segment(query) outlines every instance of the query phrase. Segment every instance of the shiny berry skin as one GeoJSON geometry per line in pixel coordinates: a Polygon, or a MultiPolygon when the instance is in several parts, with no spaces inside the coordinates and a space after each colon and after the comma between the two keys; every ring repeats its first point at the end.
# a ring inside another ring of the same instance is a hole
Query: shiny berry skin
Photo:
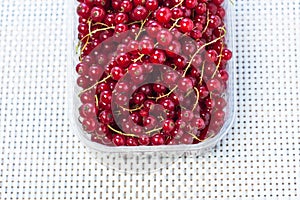
{"type": "Polygon", "coordinates": [[[163,46],[168,46],[171,42],[173,38],[172,37],[172,33],[171,35],[170,31],[165,30],[164,28],[163,30],[159,31],[156,37],[158,43],[163,46]]]}
{"type": "Polygon", "coordinates": [[[178,83],[178,87],[181,91],[185,91],[185,92],[193,88],[193,84],[191,80],[192,79],[186,78],[181,78],[178,83]]]}
{"type": "Polygon", "coordinates": [[[156,13],[156,20],[160,23],[164,24],[168,23],[171,19],[172,15],[172,13],[170,9],[166,7],[161,7],[163,8],[158,9],[156,13]]]}
{"type": "Polygon", "coordinates": [[[154,43],[151,41],[147,39],[143,39],[145,40],[141,40],[139,44],[139,49],[142,54],[151,54],[153,52],[154,48],[154,43]]]}
{"type": "Polygon", "coordinates": [[[194,27],[193,21],[191,19],[187,18],[182,18],[184,19],[180,20],[179,25],[179,27],[180,25],[179,30],[184,33],[188,33],[191,32],[194,27]]]}
{"type": "Polygon", "coordinates": [[[108,110],[105,110],[101,112],[98,117],[99,121],[104,124],[109,124],[113,122],[113,117],[112,112],[108,110]]]}
{"type": "Polygon", "coordinates": [[[164,98],[166,99],[163,99],[160,103],[164,108],[165,109],[169,111],[173,111],[175,109],[175,105],[173,101],[169,98],[164,98]]]}
{"type": "Polygon", "coordinates": [[[96,109],[94,104],[90,103],[86,103],[82,105],[82,108],[81,106],[83,116],[87,118],[91,118],[96,117],[96,109]]]}
{"type": "Polygon", "coordinates": [[[126,0],[122,1],[122,2],[120,6],[121,13],[122,12],[123,12],[127,13],[131,11],[132,11],[133,6],[131,2],[132,1],[126,0]]]}
{"type": "Polygon", "coordinates": [[[95,7],[96,6],[105,8],[108,4],[110,2],[107,0],[94,0],[95,7]]]}
{"type": "Polygon", "coordinates": [[[96,80],[100,79],[101,75],[102,77],[103,70],[101,66],[97,65],[92,65],[89,69],[89,70],[88,74],[90,78],[92,78],[96,80]]]}
{"type": "Polygon", "coordinates": [[[195,118],[192,122],[191,124],[199,130],[201,130],[205,128],[205,123],[203,119],[201,118],[195,118]]]}
{"type": "Polygon", "coordinates": [[[87,65],[83,63],[79,63],[78,65],[77,63],[76,69],[76,73],[77,71],[78,75],[86,75],[88,73],[89,69],[88,65],[87,65]]]}
{"type": "Polygon", "coordinates": [[[148,10],[143,6],[139,6],[141,5],[137,6],[136,9],[135,7],[131,14],[131,18],[136,21],[138,21],[145,20],[148,15],[148,10]]]}
{"type": "Polygon", "coordinates": [[[197,0],[185,0],[185,4],[186,8],[191,9],[195,8],[196,7],[198,3],[197,0]]]}
{"type": "Polygon", "coordinates": [[[125,136],[117,134],[113,136],[112,142],[113,142],[115,146],[124,146],[126,144],[126,140],[125,136]]]}
{"type": "Polygon", "coordinates": [[[83,3],[80,3],[77,8],[77,13],[80,17],[89,18],[90,14],[90,8],[87,4],[83,3]]]}
{"type": "Polygon", "coordinates": [[[127,138],[126,143],[127,146],[138,146],[139,145],[138,140],[137,138],[127,138]]]}
{"type": "Polygon", "coordinates": [[[171,10],[172,14],[172,18],[175,19],[177,19],[183,17],[183,11],[179,8],[175,8],[171,10]]]}
{"type": "Polygon", "coordinates": [[[158,0],[146,0],[145,7],[147,10],[154,11],[158,8],[159,4],[158,0]]]}
{"type": "Polygon", "coordinates": [[[151,144],[155,146],[162,145],[165,143],[165,139],[163,135],[161,134],[156,134],[152,136],[151,139],[151,144]]]}
{"type": "Polygon", "coordinates": [[[111,26],[115,24],[115,15],[113,14],[107,14],[104,19],[104,21],[103,21],[106,25],[111,26]]]}
{"type": "Polygon", "coordinates": [[[82,124],[84,131],[88,132],[90,133],[95,131],[97,127],[96,122],[93,118],[86,118],[88,119],[84,119],[82,123],[82,124]]]}
{"type": "Polygon", "coordinates": [[[209,98],[205,99],[205,102],[204,102],[207,108],[210,109],[214,108],[215,104],[215,101],[213,99],[209,98]]]}
{"type": "Polygon", "coordinates": [[[221,20],[219,16],[217,15],[211,15],[209,20],[208,27],[211,28],[215,29],[216,28],[221,25],[221,20]]]}
{"type": "Polygon", "coordinates": [[[217,79],[210,79],[206,84],[209,91],[211,92],[220,91],[221,89],[221,84],[219,80],[217,79]]]}
{"type": "Polygon", "coordinates": [[[210,49],[212,50],[208,50],[205,56],[206,57],[206,61],[211,62],[216,62],[218,58],[218,53],[214,50],[210,49]]]}
{"type": "Polygon", "coordinates": [[[224,82],[228,81],[229,77],[229,75],[227,71],[225,70],[220,70],[219,73],[219,75],[223,82],[224,80],[224,82]]]}
{"type": "Polygon", "coordinates": [[[163,126],[163,130],[168,133],[169,133],[174,130],[175,126],[175,124],[173,120],[169,119],[168,119],[164,121],[163,126]]]}
{"type": "Polygon", "coordinates": [[[103,18],[104,20],[105,14],[106,14],[104,9],[99,7],[94,7],[91,11],[91,19],[95,22],[102,22],[103,18]]]}
{"type": "Polygon", "coordinates": [[[164,51],[162,50],[154,50],[154,51],[150,56],[150,61],[153,63],[161,64],[165,62],[166,58],[166,55],[164,51]]]}
{"type": "Polygon", "coordinates": [[[205,12],[206,14],[207,8],[205,3],[200,3],[196,6],[195,10],[196,14],[201,15],[203,15],[205,12]]]}
{"type": "Polygon", "coordinates": [[[138,143],[143,146],[146,146],[150,144],[150,139],[147,135],[143,135],[138,138],[138,143]]]}
{"type": "Polygon", "coordinates": [[[130,57],[129,55],[125,53],[121,53],[121,55],[120,53],[116,59],[117,64],[121,67],[124,68],[126,68],[131,62],[130,57]]]}
{"type": "Polygon", "coordinates": [[[88,78],[84,77],[86,76],[81,76],[79,77],[78,77],[77,81],[77,85],[82,88],[84,89],[88,87],[90,83],[88,78]]]}
{"type": "Polygon", "coordinates": [[[116,13],[115,19],[114,19],[116,24],[122,24],[120,23],[124,24],[128,23],[129,19],[128,15],[125,13],[118,13],[117,15],[116,13]]]}
{"type": "Polygon", "coordinates": [[[101,92],[99,100],[102,102],[106,103],[107,104],[111,103],[112,96],[112,92],[110,91],[105,91],[101,92]]]}
{"type": "Polygon", "coordinates": [[[220,5],[225,1],[223,0],[212,0],[212,4],[213,2],[214,4],[219,6],[220,5]]]}
{"type": "Polygon", "coordinates": [[[232,57],[232,52],[228,49],[224,49],[222,53],[223,59],[227,61],[231,59],[232,57]]]}
{"type": "Polygon", "coordinates": [[[117,81],[121,79],[124,75],[125,73],[124,69],[120,68],[122,67],[117,66],[115,68],[114,66],[111,70],[111,74],[112,78],[113,79],[117,81]]]}

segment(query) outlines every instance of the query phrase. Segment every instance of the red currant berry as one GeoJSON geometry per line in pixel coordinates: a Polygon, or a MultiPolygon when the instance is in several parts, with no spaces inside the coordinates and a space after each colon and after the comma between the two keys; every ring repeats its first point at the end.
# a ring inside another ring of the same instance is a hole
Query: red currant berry
{"type": "Polygon", "coordinates": [[[178,87],[180,90],[185,92],[193,88],[193,83],[191,79],[189,78],[181,78],[178,83],[178,87]]]}
{"type": "Polygon", "coordinates": [[[209,20],[208,27],[211,28],[215,29],[216,28],[220,26],[221,22],[221,20],[219,16],[217,15],[211,15],[209,20]]]}
{"type": "Polygon", "coordinates": [[[187,0],[185,1],[185,5],[188,9],[192,9],[196,7],[198,3],[197,0],[187,0]]]}
{"type": "Polygon", "coordinates": [[[146,146],[150,144],[150,139],[147,135],[143,135],[138,138],[138,143],[143,146],[146,146]]]}
{"type": "Polygon", "coordinates": [[[104,103],[109,104],[111,103],[112,96],[112,92],[110,91],[103,91],[102,93],[101,91],[100,98],[99,100],[104,103]]]}
{"type": "Polygon", "coordinates": [[[97,65],[92,65],[89,69],[89,70],[88,74],[90,78],[97,80],[102,76],[103,70],[101,66],[97,65]]]}
{"type": "Polygon", "coordinates": [[[95,131],[97,127],[95,120],[92,118],[86,118],[88,119],[84,119],[82,123],[82,124],[84,131],[91,133],[95,131]]]}
{"type": "Polygon", "coordinates": [[[124,136],[122,135],[117,134],[115,135],[114,135],[112,140],[114,144],[114,145],[119,146],[124,146],[126,142],[126,140],[124,136]]]}
{"type": "Polygon", "coordinates": [[[125,13],[118,13],[117,15],[116,13],[115,19],[114,19],[116,24],[124,24],[128,23],[129,19],[127,14],[125,13]]]}
{"type": "Polygon", "coordinates": [[[111,70],[111,75],[112,79],[116,80],[117,81],[121,79],[124,75],[125,73],[124,69],[120,68],[122,67],[115,66],[117,67],[113,67],[111,70]]]}
{"type": "Polygon", "coordinates": [[[210,109],[214,108],[215,104],[215,101],[213,99],[209,98],[205,99],[205,102],[204,102],[207,108],[210,109]]]}
{"type": "Polygon", "coordinates": [[[211,80],[207,81],[206,86],[207,84],[208,91],[213,92],[222,90],[221,89],[221,84],[219,80],[217,79],[209,79],[211,80]]]}
{"type": "Polygon", "coordinates": [[[171,43],[172,39],[172,33],[171,35],[170,31],[164,29],[160,31],[159,31],[156,37],[158,43],[163,46],[167,46],[171,43]]]}
{"type": "Polygon", "coordinates": [[[139,144],[138,143],[138,139],[136,138],[127,138],[126,143],[127,146],[138,146],[139,144]]]}
{"type": "Polygon", "coordinates": [[[90,14],[90,8],[87,4],[83,3],[80,3],[77,8],[77,14],[82,17],[87,18],[89,18],[90,14]]]}
{"type": "Polygon", "coordinates": [[[180,25],[179,30],[184,33],[188,33],[191,32],[194,27],[193,21],[191,19],[187,18],[182,18],[184,19],[180,20],[179,25],[179,27],[180,25]]]}
{"type": "Polygon", "coordinates": [[[91,11],[91,19],[95,22],[102,22],[102,21],[104,18],[106,14],[104,9],[100,7],[94,7],[91,11]]]}
{"type": "Polygon", "coordinates": [[[222,55],[224,60],[228,61],[229,60],[232,58],[232,52],[228,49],[224,49],[222,55]]]}
{"type": "Polygon", "coordinates": [[[147,18],[148,14],[148,10],[143,6],[139,6],[141,5],[137,6],[136,9],[135,7],[131,14],[131,18],[136,21],[137,21],[145,20],[147,18]]]}
{"type": "Polygon", "coordinates": [[[206,61],[211,62],[216,62],[218,59],[218,53],[214,50],[210,49],[212,50],[208,50],[205,56],[206,57],[206,61]]]}
{"type": "Polygon", "coordinates": [[[223,0],[212,0],[212,4],[213,2],[214,4],[219,6],[220,5],[225,1],[223,0]]]}
{"type": "Polygon", "coordinates": [[[126,0],[122,1],[122,2],[120,6],[121,13],[122,12],[123,12],[127,13],[132,11],[133,6],[131,2],[132,1],[126,0]]]}
{"type": "Polygon", "coordinates": [[[114,119],[113,120],[113,115],[111,111],[107,110],[105,110],[101,112],[98,117],[99,121],[104,124],[108,124],[112,123],[114,119]]]}
{"type": "Polygon", "coordinates": [[[166,55],[164,51],[162,50],[157,50],[159,49],[155,50],[154,51],[150,56],[150,62],[155,63],[161,64],[165,62],[166,60],[166,55]]]}
{"type": "Polygon", "coordinates": [[[196,14],[200,15],[204,15],[202,14],[206,13],[207,8],[205,3],[199,3],[197,7],[195,9],[196,14]]]}
{"type": "Polygon", "coordinates": [[[183,11],[179,8],[175,8],[171,10],[172,12],[172,17],[173,19],[177,19],[183,17],[183,11]]]}
{"type": "Polygon", "coordinates": [[[164,24],[168,23],[171,19],[172,15],[172,13],[170,9],[166,7],[161,7],[163,8],[158,9],[156,13],[156,18],[158,22],[164,24]]]}
{"type": "Polygon", "coordinates": [[[169,133],[174,130],[175,126],[175,124],[173,120],[169,119],[168,119],[164,121],[163,126],[163,130],[168,133],[169,133]]]}
{"type": "Polygon", "coordinates": [[[158,0],[147,0],[145,4],[145,7],[147,10],[154,11],[158,8],[159,4],[158,0]]]}
{"type": "Polygon", "coordinates": [[[129,55],[125,53],[121,53],[116,59],[117,64],[121,67],[123,68],[127,68],[128,66],[131,62],[130,57],[129,55]]]}
{"type": "Polygon", "coordinates": [[[163,135],[158,133],[158,134],[153,135],[151,138],[151,144],[155,146],[162,145],[165,143],[165,139],[163,135]]]}

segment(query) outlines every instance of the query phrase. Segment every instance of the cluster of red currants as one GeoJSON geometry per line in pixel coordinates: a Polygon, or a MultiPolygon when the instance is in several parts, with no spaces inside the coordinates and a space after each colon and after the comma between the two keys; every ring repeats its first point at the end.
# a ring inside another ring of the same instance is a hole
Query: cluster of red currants
{"type": "Polygon", "coordinates": [[[80,63],[76,66],[76,70],[79,75],[77,83],[82,89],[79,95],[82,104],[79,109],[80,119],[84,130],[91,134],[91,140],[100,144],[120,146],[196,144],[214,136],[219,132],[225,121],[225,108],[227,103],[224,97],[227,88],[228,74],[226,70],[227,61],[231,60],[232,54],[225,42],[226,29],[224,23],[225,11],[222,5],[224,0],[79,0],[77,11],[79,17],[78,34],[80,54],[80,63]]]}

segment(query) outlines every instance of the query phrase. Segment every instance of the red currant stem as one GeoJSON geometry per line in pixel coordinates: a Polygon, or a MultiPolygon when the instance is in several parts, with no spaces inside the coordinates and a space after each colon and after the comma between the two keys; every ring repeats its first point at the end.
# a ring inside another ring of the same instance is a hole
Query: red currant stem
{"type": "Polygon", "coordinates": [[[199,85],[202,85],[203,78],[204,72],[205,60],[202,65],[201,74],[200,78],[199,85]]]}
{"type": "Polygon", "coordinates": [[[171,8],[171,10],[181,5],[183,5],[181,4],[185,1],[183,0],[180,1],[180,2],[171,8]]]}
{"type": "Polygon", "coordinates": [[[140,21],[134,21],[132,22],[127,24],[127,25],[131,25],[140,23],[140,21]]]}
{"type": "Polygon", "coordinates": [[[111,75],[109,75],[103,79],[102,80],[97,82],[88,88],[87,88],[84,90],[80,92],[78,96],[80,97],[81,94],[85,92],[90,90],[99,84],[104,82],[110,78],[111,78],[111,75]]]}
{"type": "Polygon", "coordinates": [[[93,25],[101,25],[107,27],[109,27],[107,24],[99,22],[98,22],[93,25]]]}
{"type": "Polygon", "coordinates": [[[142,32],[144,31],[143,28],[145,24],[147,21],[147,20],[151,14],[153,12],[149,12],[149,13],[145,20],[141,21],[139,22],[141,22],[141,26],[138,33],[135,38],[135,40],[137,40],[142,32]]]}
{"type": "Polygon", "coordinates": [[[197,88],[195,86],[194,89],[196,92],[196,98],[197,98],[193,108],[192,110],[193,112],[196,108],[197,107],[200,96],[200,94],[197,88]]]}
{"type": "Polygon", "coordinates": [[[97,95],[95,95],[96,106],[98,106],[99,100],[97,95]]]}
{"type": "Polygon", "coordinates": [[[190,89],[185,96],[185,98],[189,96],[193,91],[193,89],[190,89]]]}
{"type": "Polygon", "coordinates": [[[221,49],[220,53],[221,51],[219,58],[218,65],[217,63],[216,69],[213,74],[212,77],[213,78],[214,78],[216,74],[219,69],[222,59],[223,56],[222,55],[224,47],[224,44],[223,43],[221,49]]]}
{"type": "Polygon", "coordinates": [[[215,39],[210,42],[207,43],[203,45],[199,48],[198,49],[193,55],[190,60],[185,70],[184,69],[184,73],[182,77],[186,77],[185,76],[188,70],[191,66],[192,62],[195,57],[201,50],[207,46],[208,46],[214,43],[223,38],[226,34],[226,29],[224,27],[220,28],[224,30],[224,34],[221,36],[215,39]]]}
{"type": "Polygon", "coordinates": [[[171,91],[166,94],[158,97],[157,96],[156,101],[157,101],[162,98],[167,97],[171,94],[176,90],[178,86],[176,86],[171,90],[169,90],[171,91]]]}
{"type": "Polygon", "coordinates": [[[109,129],[116,133],[118,133],[118,134],[130,137],[138,137],[136,135],[132,134],[127,134],[122,132],[115,129],[109,125],[107,125],[109,129]]]}
{"type": "Polygon", "coordinates": [[[149,135],[150,134],[154,132],[160,131],[162,128],[155,128],[157,129],[153,129],[145,133],[149,135]]]}
{"type": "Polygon", "coordinates": [[[231,4],[234,5],[235,5],[235,1],[234,0],[230,0],[231,4]]]}
{"type": "Polygon", "coordinates": [[[132,113],[132,112],[140,110],[144,107],[143,106],[142,104],[141,106],[134,109],[129,109],[125,108],[122,106],[120,106],[121,108],[132,113]]]}
{"type": "Polygon", "coordinates": [[[113,29],[116,27],[114,26],[110,26],[112,27],[108,27],[94,30],[95,31],[92,31],[88,34],[84,36],[81,40],[81,41],[85,39],[87,37],[92,36],[92,34],[97,33],[97,32],[106,30],[113,29]]]}
{"type": "Polygon", "coordinates": [[[144,54],[139,54],[141,55],[137,58],[133,60],[131,60],[135,63],[140,60],[141,62],[142,57],[143,59],[144,54]]]}
{"type": "Polygon", "coordinates": [[[171,28],[169,28],[169,32],[170,31],[177,26],[177,23],[182,19],[184,18],[182,17],[177,19],[176,19],[171,28]]]}
{"type": "Polygon", "coordinates": [[[207,16],[206,25],[202,32],[202,35],[207,29],[210,21],[209,16],[210,12],[209,14],[209,10],[207,10],[207,16]]]}
{"type": "Polygon", "coordinates": [[[195,139],[199,141],[200,142],[202,142],[202,140],[201,140],[195,135],[191,133],[187,133],[190,135],[195,139]]]}

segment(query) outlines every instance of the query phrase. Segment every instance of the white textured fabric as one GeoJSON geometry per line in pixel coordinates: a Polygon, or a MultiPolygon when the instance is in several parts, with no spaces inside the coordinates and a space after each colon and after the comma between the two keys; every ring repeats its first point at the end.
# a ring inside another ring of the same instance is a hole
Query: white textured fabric
{"type": "Polygon", "coordinates": [[[300,199],[300,105],[299,86],[300,70],[300,0],[245,0],[235,2],[236,20],[235,30],[238,86],[237,90],[238,100],[236,121],[232,129],[214,151],[202,157],[179,159],[175,164],[154,173],[139,175],[122,173],[102,166],[95,161],[71,130],[67,104],[68,100],[67,68],[75,68],[68,64],[69,40],[67,32],[69,29],[66,3],[71,1],[45,0],[1,0],[0,5],[0,127],[0,200],[13,199],[125,199],[162,199],[166,200],[193,199],[290,199],[295,200],[300,199]]]}

